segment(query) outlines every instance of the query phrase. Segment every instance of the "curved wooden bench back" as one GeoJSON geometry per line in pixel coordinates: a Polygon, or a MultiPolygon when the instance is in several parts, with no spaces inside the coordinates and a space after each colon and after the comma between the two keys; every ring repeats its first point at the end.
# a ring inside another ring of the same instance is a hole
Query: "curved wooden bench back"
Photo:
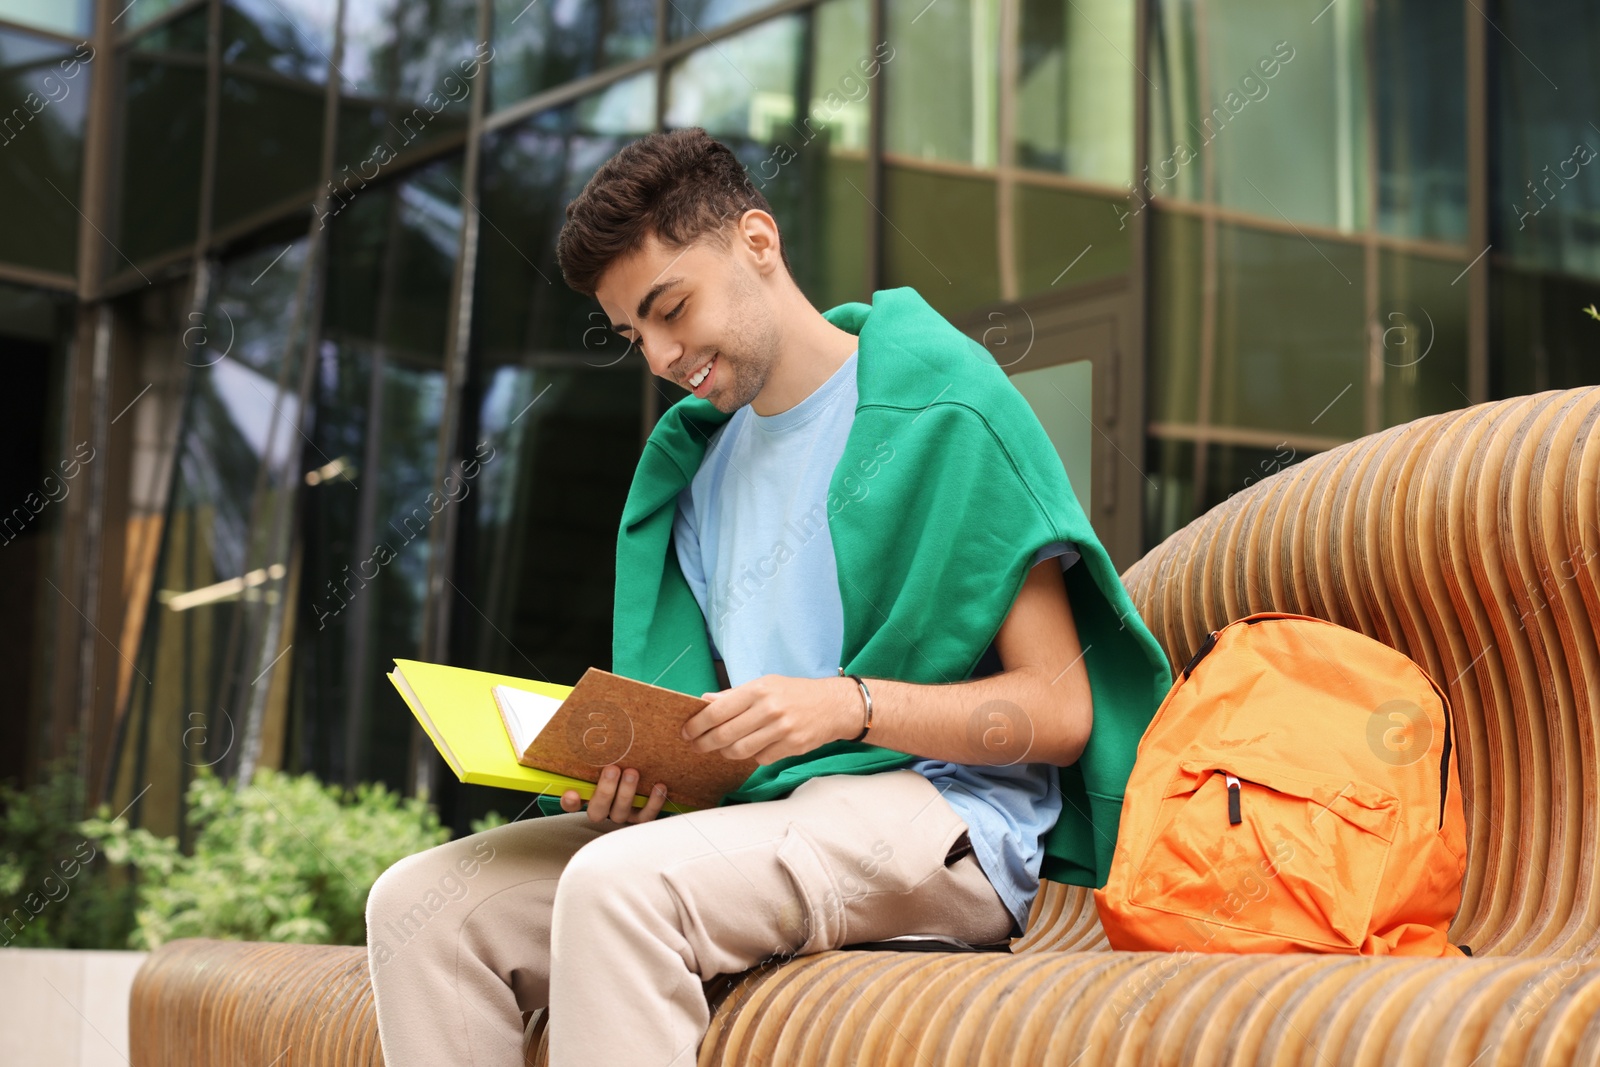
{"type": "Polygon", "coordinates": [[[1141,615],[1178,670],[1208,632],[1255,611],[1282,610],[1317,616],[1357,629],[1407,654],[1446,688],[1452,705],[1469,830],[1469,865],[1462,903],[1451,936],[1481,955],[1583,955],[1594,952],[1600,927],[1596,721],[1600,714],[1600,515],[1595,494],[1600,462],[1600,388],[1583,388],[1509,399],[1414,421],[1315,455],[1243,489],[1162,542],[1122,576],[1141,615]]]}

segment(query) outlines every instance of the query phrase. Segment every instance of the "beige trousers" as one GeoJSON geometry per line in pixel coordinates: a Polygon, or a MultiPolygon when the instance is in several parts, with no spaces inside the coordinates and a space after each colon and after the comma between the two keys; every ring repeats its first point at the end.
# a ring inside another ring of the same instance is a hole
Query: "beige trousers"
{"type": "Polygon", "coordinates": [[[609,1064],[631,1067],[692,1067],[710,1019],[703,981],[775,960],[904,935],[939,934],[977,946],[994,946],[1021,932],[968,847],[965,822],[922,774],[905,769],[869,775],[829,775],[808,779],[783,799],[700,810],[640,824],[591,823],[585,811],[520,821],[446,843],[399,861],[375,882],[367,904],[368,950],[380,1034],[386,1067],[522,1067],[523,1013],[547,1006],[550,1067],[609,1064]]]}

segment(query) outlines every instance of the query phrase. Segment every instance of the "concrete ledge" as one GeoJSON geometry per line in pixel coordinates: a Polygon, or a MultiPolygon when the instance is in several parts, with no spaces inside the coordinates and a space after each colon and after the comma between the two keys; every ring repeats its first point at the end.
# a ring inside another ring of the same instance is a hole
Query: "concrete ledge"
{"type": "Polygon", "coordinates": [[[144,952],[5,948],[0,949],[0,1033],[4,1033],[6,1067],[126,1067],[129,1057],[129,999],[134,977],[148,954],[144,952]]]}

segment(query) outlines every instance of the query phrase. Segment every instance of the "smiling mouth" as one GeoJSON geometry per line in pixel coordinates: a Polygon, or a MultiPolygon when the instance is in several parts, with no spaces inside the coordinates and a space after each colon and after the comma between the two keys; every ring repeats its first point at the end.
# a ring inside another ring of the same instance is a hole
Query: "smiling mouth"
{"type": "Polygon", "coordinates": [[[696,389],[700,386],[711,371],[720,357],[720,353],[703,365],[699,371],[689,377],[686,381],[691,389],[696,389]]]}

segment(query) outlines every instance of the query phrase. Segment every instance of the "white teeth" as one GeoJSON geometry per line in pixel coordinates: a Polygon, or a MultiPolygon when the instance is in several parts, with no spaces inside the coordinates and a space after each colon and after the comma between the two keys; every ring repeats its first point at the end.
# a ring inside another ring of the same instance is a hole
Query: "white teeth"
{"type": "Polygon", "coordinates": [[[713,357],[713,360],[709,362],[698,372],[689,379],[690,384],[692,388],[698,388],[709,372],[717,357],[713,357]]]}

